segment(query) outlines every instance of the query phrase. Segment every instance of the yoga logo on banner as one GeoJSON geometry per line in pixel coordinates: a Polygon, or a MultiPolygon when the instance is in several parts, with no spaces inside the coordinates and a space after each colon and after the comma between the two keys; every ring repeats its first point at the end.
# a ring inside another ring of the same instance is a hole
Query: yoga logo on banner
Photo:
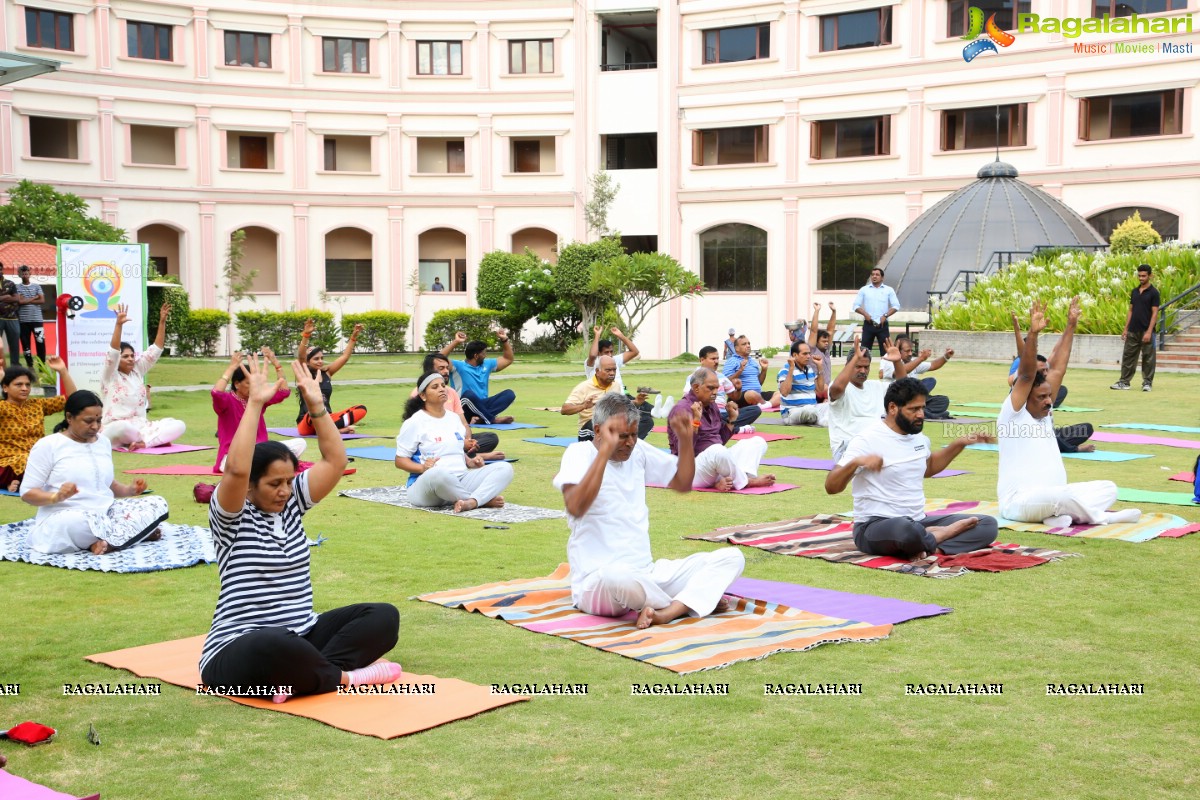
{"type": "Polygon", "coordinates": [[[967,64],[983,53],[988,52],[999,53],[997,45],[1007,48],[1015,42],[1016,36],[1000,29],[996,23],[994,13],[989,16],[985,27],[984,20],[984,12],[979,7],[969,7],[969,30],[962,38],[968,42],[963,51],[963,57],[967,64]]]}

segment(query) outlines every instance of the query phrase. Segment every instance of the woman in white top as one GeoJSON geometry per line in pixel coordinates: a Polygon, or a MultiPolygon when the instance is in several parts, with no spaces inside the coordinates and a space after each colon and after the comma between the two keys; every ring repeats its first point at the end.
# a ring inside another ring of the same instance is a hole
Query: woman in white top
{"type": "Polygon", "coordinates": [[[71,553],[86,549],[98,555],[129,547],[145,540],[158,538],[158,527],[168,516],[166,499],[156,496],[141,496],[147,485],[140,478],[127,485],[115,481],[110,443],[99,435],[102,411],[100,398],[93,392],[81,390],[70,395],[65,405],[66,430],[40,439],[32,448],[21,489],[21,498],[38,509],[30,539],[32,549],[45,553],[71,553]]]}
{"type": "Polygon", "coordinates": [[[419,379],[417,396],[409,399],[405,411],[405,420],[397,437],[395,466],[410,473],[407,500],[415,506],[429,507],[453,504],[454,513],[459,513],[481,507],[503,507],[504,499],[500,494],[513,480],[512,466],[504,461],[485,462],[481,456],[468,457],[463,450],[467,432],[458,416],[445,408],[447,392],[444,380],[438,372],[428,372],[419,379]]]}
{"type": "Polygon", "coordinates": [[[167,445],[182,436],[186,429],[185,423],[177,419],[169,418],[153,421],[147,420],[148,388],[145,383],[145,376],[162,354],[165,337],[165,325],[171,307],[164,303],[161,308],[158,328],[154,343],[140,355],[136,355],[131,344],[121,341],[121,331],[128,318],[128,306],[117,305],[117,315],[110,345],[101,374],[101,393],[104,405],[101,433],[116,447],[125,447],[130,450],[167,445]]]}

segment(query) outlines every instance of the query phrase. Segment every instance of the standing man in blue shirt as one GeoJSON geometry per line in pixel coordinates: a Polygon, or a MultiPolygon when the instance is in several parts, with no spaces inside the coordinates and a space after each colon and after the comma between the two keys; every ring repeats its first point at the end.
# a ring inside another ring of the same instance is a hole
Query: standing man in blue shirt
{"type": "Polygon", "coordinates": [[[515,392],[507,389],[489,397],[489,379],[491,373],[502,371],[514,362],[512,343],[503,329],[496,333],[503,349],[501,358],[485,358],[487,346],[483,341],[467,341],[467,335],[461,331],[456,332],[455,338],[440,350],[446,357],[458,346],[465,343],[465,361],[451,360],[451,382],[455,390],[459,392],[468,424],[508,424],[514,421],[513,416],[500,416],[515,400],[515,392]]]}
{"type": "Polygon", "coordinates": [[[854,302],[852,310],[864,317],[862,347],[869,351],[873,343],[878,342],[881,356],[886,355],[884,340],[890,337],[888,318],[900,309],[898,299],[892,287],[883,284],[884,271],[877,267],[870,272],[870,282],[859,290],[854,302]]]}

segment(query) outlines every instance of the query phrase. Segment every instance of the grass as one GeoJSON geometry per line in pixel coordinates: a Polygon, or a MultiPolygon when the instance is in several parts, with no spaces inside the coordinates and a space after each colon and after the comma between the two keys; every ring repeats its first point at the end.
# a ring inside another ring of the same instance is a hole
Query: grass
{"type": "MultiPolygon", "coordinates": [[[[402,739],[382,741],[164,686],[161,697],[63,698],[62,683],[130,681],[132,676],[83,661],[84,655],[202,633],[209,625],[218,587],[215,565],[143,575],[110,575],[0,562],[0,583],[7,597],[0,648],[0,683],[21,683],[20,697],[0,697],[0,723],[34,719],[59,728],[59,739],[44,748],[1,746],[14,773],[78,795],[100,790],[105,798],[378,798],[823,797],[864,798],[1176,798],[1196,795],[1200,672],[1193,638],[1200,536],[1138,544],[1003,532],[1006,540],[1082,553],[1084,557],[1013,573],[932,580],[746,550],[748,576],[952,606],[954,614],[900,625],[885,642],[820,647],[686,678],[569,642],[409,599],[415,593],[546,574],[565,559],[566,525],[561,519],[484,531],[481,523],[333,497],[307,515],[307,531],[331,537],[312,557],[317,610],[365,600],[394,602],[402,611],[401,639],[393,655],[408,670],[477,682],[588,682],[589,696],[540,698],[402,739]],[[1004,682],[1000,697],[905,697],[905,682],[1004,682]],[[729,682],[730,697],[631,697],[630,683],[729,682]],[[862,697],[763,697],[764,682],[863,683],[862,697]],[[1147,684],[1141,697],[1046,697],[1045,683],[1134,682],[1147,684]],[[85,741],[89,721],[104,738],[99,748],[85,741]]],[[[800,490],[758,497],[650,492],[653,548],[658,557],[681,557],[709,546],[679,537],[733,522],[770,520],[847,508],[851,499],[824,495],[821,472],[780,470],[776,474],[800,490]]],[[[503,450],[520,458],[507,499],[552,508],[562,502],[549,485],[562,451],[522,442],[518,435],[568,435],[574,420],[526,408],[561,403],[575,378],[497,381],[518,391],[517,417],[550,426],[546,431],[501,433],[503,450]]],[[[1109,373],[1083,369],[1069,374],[1070,404],[1106,410],[1061,417],[1094,423],[1149,420],[1196,426],[1193,376],[1160,374],[1153,394],[1108,391],[1109,373]]],[[[1109,478],[1132,488],[1185,491],[1166,476],[1192,467],[1196,451],[1104,445],[1154,453],[1155,458],[1120,464],[1067,461],[1072,480],[1109,478]]],[[[1002,399],[1006,365],[956,363],[939,373],[939,389],[957,401],[1002,399]]],[[[974,474],[925,483],[930,497],[995,498],[996,455],[968,450],[954,464],[974,474]]],[[[340,386],[334,402],[364,402],[371,410],[362,431],[395,435],[407,386],[340,386]]],[[[212,443],[213,416],[204,393],[155,392],[154,413],[188,421],[187,443],[212,443]]],[[[151,487],[169,499],[174,522],[205,524],[205,509],[191,501],[193,478],[151,476],[151,487]]],[[[164,360],[151,375],[157,385],[203,383],[216,376],[220,364],[164,360]]],[[[359,460],[341,488],[396,484],[401,477],[389,463],[359,460]]],[[[771,443],[771,455],[829,456],[825,431],[801,428],[801,440],[771,443]]],[[[355,359],[343,375],[414,376],[412,358],[355,359]]],[[[26,518],[30,510],[14,498],[1,498],[0,522],[26,518]]],[[[662,362],[672,373],[645,379],[674,392],[687,367],[662,362]]],[[[165,457],[116,455],[118,469],[165,463],[165,457]]],[[[292,402],[271,409],[269,424],[292,424],[292,402]]],[[[565,364],[550,359],[517,365],[524,370],[565,371],[565,364]]],[[[1200,508],[1149,507],[1173,512],[1200,522],[1200,508]]],[[[210,463],[212,451],[180,456],[181,462],[210,463]]],[[[937,446],[944,426],[931,424],[927,430],[937,446]]]]}

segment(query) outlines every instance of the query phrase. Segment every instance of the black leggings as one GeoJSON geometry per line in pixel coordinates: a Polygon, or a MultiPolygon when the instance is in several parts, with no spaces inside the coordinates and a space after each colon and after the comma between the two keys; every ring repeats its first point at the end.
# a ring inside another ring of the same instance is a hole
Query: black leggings
{"type": "Polygon", "coordinates": [[[43,323],[22,321],[20,325],[20,344],[23,349],[27,365],[32,369],[33,363],[30,344],[31,340],[39,359],[45,362],[46,354],[46,348],[44,334],[43,323]]]}
{"type": "Polygon", "coordinates": [[[998,527],[995,518],[978,514],[978,523],[975,527],[944,541],[939,545],[932,534],[926,530],[930,527],[942,527],[973,515],[954,514],[937,517],[926,517],[918,522],[906,517],[874,517],[854,525],[854,544],[860,551],[874,555],[911,559],[923,552],[931,556],[937,549],[946,554],[964,553],[988,547],[996,541],[998,527]]]}
{"type": "Polygon", "coordinates": [[[223,647],[208,663],[202,673],[202,681],[208,687],[227,686],[257,687],[264,686],[290,686],[294,697],[336,691],[342,672],[368,666],[394,647],[398,639],[399,615],[396,607],[385,603],[364,603],[334,609],[320,614],[312,630],[301,637],[285,628],[264,628],[249,632],[223,647]]]}

